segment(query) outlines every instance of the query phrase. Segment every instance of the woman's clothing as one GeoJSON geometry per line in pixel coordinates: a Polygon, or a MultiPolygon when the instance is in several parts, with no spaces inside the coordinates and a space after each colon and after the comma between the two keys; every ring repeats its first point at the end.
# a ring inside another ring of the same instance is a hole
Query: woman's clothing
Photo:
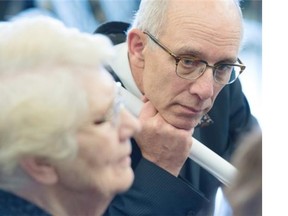
{"type": "Polygon", "coordinates": [[[45,211],[34,204],[12,193],[2,190],[0,190],[0,216],[51,216],[51,214],[49,214],[45,211]]]}

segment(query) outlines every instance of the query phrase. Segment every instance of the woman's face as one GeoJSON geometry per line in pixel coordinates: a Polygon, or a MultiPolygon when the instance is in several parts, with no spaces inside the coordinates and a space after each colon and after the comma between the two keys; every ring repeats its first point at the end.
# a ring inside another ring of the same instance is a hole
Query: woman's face
{"type": "Polygon", "coordinates": [[[130,159],[131,149],[130,139],[133,134],[140,129],[140,125],[137,119],[130,114],[121,104],[121,100],[120,96],[117,92],[117,87],[109,74],[105,73],[96,74],[90,75],[84,79],[84,85],[87,90],[90,109],[88,121],[79,130],[77,136],[79,147],[77,159],[68,165],[69,168],[63,167],[59,173],[59,179],[65,188],[79,192],[90,191],[110,196],[128,189],[132,184],[134,177],[130,159]]]}

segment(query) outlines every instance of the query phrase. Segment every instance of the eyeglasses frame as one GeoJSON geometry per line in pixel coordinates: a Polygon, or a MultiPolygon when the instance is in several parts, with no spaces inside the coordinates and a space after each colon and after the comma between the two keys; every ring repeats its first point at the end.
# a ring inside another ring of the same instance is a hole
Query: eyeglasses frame
{"type": "MultiPolygon", "coordinates": [[[[205,64],[206,65],[205,70],[196,77],[192,79],[188,79],[184,77],[179,76],[179,75],[177,72],[177,68],[179,63],[183,58],[184,57],[180,57],[175,54],[167,47],[163,44],[154,36],[149,32],[147,31],[143,31],[144,34],[148,35],[150,39],[160,47],[171,56],[175,59],[176,65],[175,71],[177,75],[181,78],[189,80],[195,80],[202,76],[206,70],[208,68],[212,68],[213,72],[213,76],[216,68],[224,64],[222,63],[221,63],[213,65],[209,65],[206,61],[199,59],[190,57],[191,60],[196,60],[201,62],[205,64]]],[[[226,63],[223,65],[236,66],[240,67],[241,70],[240,70],[239,74],[236,79],[231,82],[225,84],[221,83],[218,84],[226,85],[230,84],[236,81],[240,74],[244,71],[246,67],[240,59],[241,58],[237,58],[237,61],[241,64],[230,63],[226,63]]],[[[190,58],[185,57],[185,59],[189,59],[190,58]]],[[[218,83],[217,80],[214,81],[218,83]]]]}

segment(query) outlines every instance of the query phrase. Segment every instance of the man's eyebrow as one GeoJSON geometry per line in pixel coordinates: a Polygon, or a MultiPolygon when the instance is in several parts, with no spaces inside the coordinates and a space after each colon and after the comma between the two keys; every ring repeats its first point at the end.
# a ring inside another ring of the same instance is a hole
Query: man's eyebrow
{"type": "Polygon", "coordinates": [[[227,63],[228,64],[232,64],[236,62],[237,62],[237,58],[227,58],[225,59],[220,61],[215,63],[215,64],[219,64],[223,63],[223,64],[227,63]]]}
{"type": "Polygon", "coordinates": [[[182,56],[186,56],[201,57],[205,55],[201,52],[197,50],[187,46],[182,46],[184,47],[181,47],[174,51],[176,55],[182,56]]]}
{"type": "MultiPolygon", "coordinates": [[[[196,58],[200,60],[202,60],[206,61],[204,53],[198,50],[193,49],[193,47],[191,50],[191,47],[184,46],[175,51],[175,54],[180,57],[187,57],[189,58],[190,56],[196,58]]],[[[228,58],[224,58],[214,64],[225,63],[233,63],[237,62],[237,57],[226,57],[228,58]]]]}

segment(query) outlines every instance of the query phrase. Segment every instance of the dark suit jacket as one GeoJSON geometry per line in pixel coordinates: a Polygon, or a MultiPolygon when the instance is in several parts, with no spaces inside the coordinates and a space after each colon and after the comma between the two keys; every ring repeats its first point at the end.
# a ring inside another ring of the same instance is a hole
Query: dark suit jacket
{"type": "Polygon", "coordinates": [[[0,190],[0,216],[51,216],[51,214],[49,214],[35,205],[13,194],[6,191],[0,190]]]}
{"type": "MultiPolygon", "coordinates": [[[[218,188],[221,184],[217,179],[190,159],[188,159],[183,167],[179,177],[175,177],[142,157],[140,150],[134,140],[132,140],[133,149],[132,156],[132,166],[135,173],[135,180],[129,191],[120,195],[116,196],[106,211],[105,216],[124,215],[129,215],[133,216],[138,215],[164,216],[187,215],[210,215],[213,211],[215,195],[218,188]]],[[[213,107],[208,114],[213,119],[214,123],[206,127],[199,127],[195,129],[193,136],[222,157],[229,159],[231,153],[235,150],[237,141],[243,134],[251,130],[255,125],[258,126],[257,122],[251,114],[247,100],[242,91],[240,82],[238,79],[236,82],[223,88],[217,98],[213,107]]],[[[124,23],[107,23],[100,27],[96,32],[108,35],[114,43],[118,43],[125,38],[125,31],[129,25],[124,23]]],[[[118,80],[117,75],[114,74],[114,78],[118,80]]]]}

